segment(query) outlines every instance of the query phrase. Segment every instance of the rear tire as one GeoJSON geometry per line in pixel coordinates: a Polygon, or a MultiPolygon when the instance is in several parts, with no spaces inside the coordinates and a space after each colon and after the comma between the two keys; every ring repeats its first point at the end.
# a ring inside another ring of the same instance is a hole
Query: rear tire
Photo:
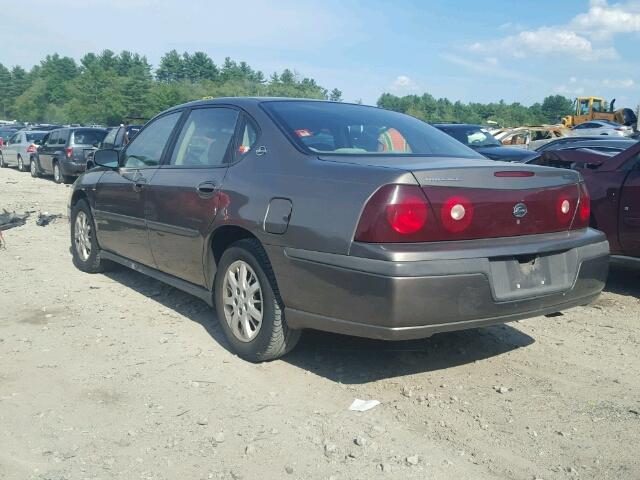
{"type": "Polygon", "coordinates": [[[53,165],[53,176],[55,183],[62,184],[67,184],[72,183],[71,179],[72,178],[68,176],[63,174],[59,164],[56,160],[53,165]]]}
{"type": "Polygon", "coordinates": [[[30,167],[30,173],[33,178],[37,178],[41,175],[40,174],[36,159],[33,157],[30,158],[30,164],[29,169],[30,167]]]}
{"type": "Polygon", "coordinates": [[[101,252],[97,242],[95,224],[89,205],[85,200],[80,200],[72,207],[70,221],[71,246],[73,261],[74,265],[80,270],[87,273],[99,273],[104,271],[106,266],[106,261],[101,259],[101,252]]]}
{"type": "Polygon", "coordinates": [[[21,155],[18,155],[17,159],[18,169],[21,172],[25,172],[26,170],[25,168],[23,159],[22,159],[21,155]]]}
{"type": "Polygon", "coordinates": [[[302,331],[289,328],[284,317],[284,305],[280,297],[274,273],[266,253],[260,243],[255,239],[243,239],[231,245],[223,254],[220,260],[214,284],[214,296],[218,320],[232,348],[241,358],[253,362],[269,361],[283,356],[296,346],[302,331]],[[260,323],[256,322],[253,313],[260,313],[260,323]]]}

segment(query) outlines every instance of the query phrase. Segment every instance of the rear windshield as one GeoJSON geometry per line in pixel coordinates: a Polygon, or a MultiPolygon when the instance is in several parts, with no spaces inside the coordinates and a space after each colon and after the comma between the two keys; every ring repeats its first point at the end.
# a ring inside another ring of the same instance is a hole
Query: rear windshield
{"type": "Polygon", "coordinates": [[[483,158],[475,152],[422,121],[410,116],[378,108],[356,105],[331,102],[297,101],[268,101],[262,103],[263,108],[271,115],[294,143],[305,152],[326,155],[368,155],[372,154],[390,156],[449,156],[475,158],[483,158]]]}
{"type": "Polygon", "coordinates": [[[107,131],[97,130],[79,130],[74,132],[74,136],[73,143],[77,145],[92,145],[98,143],[102,141],[106,135],[107,131]]]}
{"type": "Polygon", "coordinates": [[[42,140],[42,138],[47,134],[44,132],[35,132],[33,133],[26,133],[26,136],[27,142],[33,142],[42,140]]]}

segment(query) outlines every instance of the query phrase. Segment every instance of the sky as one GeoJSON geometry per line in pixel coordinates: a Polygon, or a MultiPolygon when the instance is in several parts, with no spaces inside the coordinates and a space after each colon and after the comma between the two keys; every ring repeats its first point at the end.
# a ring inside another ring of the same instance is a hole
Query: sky
{"type": "Polygon", "coordinates": [[[530,105],[551,94],[604,96],[617,99],[616,105],[634,107],[640,103],[640,0],[518,0],[449,0],[325,0],[321,1],[291,0],[33,0],[1,1],[0,58],[5,66],[20,65],[29,69],[46,55],[55,52],[78,59],[88,52],[129,50],[145,55],[155,67],[164,53],[172,49],[191,52],[204,50],[219,65],[227,55],[238,61],[243,60],[267,75],[288,68],[313,79],[326,88],[340,88],[345,100],[374,104],[383,91],[398,95],[427,93],[465,102],[485,102],[502,100],[530,105]]]}

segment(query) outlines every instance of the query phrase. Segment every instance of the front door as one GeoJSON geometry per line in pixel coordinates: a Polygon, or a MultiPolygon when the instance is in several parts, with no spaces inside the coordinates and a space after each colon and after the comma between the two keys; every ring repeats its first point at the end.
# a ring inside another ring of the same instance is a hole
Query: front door
{"type": "Polygon", "coordinates": [[[619,234],[620,242],[625,255],[640,257],[640,160],[638,160],[633,168],[628,174],[622,189],[620,201],[619,234]]]}
{"type": "Polygon", "coordinates": [[[209,229],[218,212],[224,207],[220,190],[230,161],[233,157],[234,134],[239,114],[237,110],[224,107],[206,107],[191,110],[182,128],[167,164],[160,168],[149,185],[147,200],[147,221],[152,252],[158,269],[198,285],[205,285],[205,278],[203,261],[209,229]]]}
{"type": "Polygon", "coordinates": [[[105,172],[98,183],[95,194],[95,215],[98,243],[104,249],[148,266],[155,267],[155,263],[149,246],[148,235],[145,218],[145,203],[147,188],[157,171],[174,129],[182,113],[178,111],[167,114],[152,121],[137,137],[121,155],[119,169],[105,172]]]}

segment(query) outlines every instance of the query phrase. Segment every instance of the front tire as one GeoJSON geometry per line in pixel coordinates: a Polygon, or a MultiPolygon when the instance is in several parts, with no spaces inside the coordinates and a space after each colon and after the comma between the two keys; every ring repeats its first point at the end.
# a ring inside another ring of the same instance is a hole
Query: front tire
{"type": "Polygon", "coordinates": [[[81,271],[89,273],[98,273],[104,271],[105,267],[105,261],[101,259],[101,253],[97,242],[95,224],[89,205],[85,200],[80,200],[72,207],[70,220],[71,228],[71,247],[74,265],[81,271]]]}
{"type": "Polygon", "coordinates": [[[5,164],[3,156],[1,152],[0,153],[0,168],[4,168],[8,165],[5,164]]]}
{"type": "Polygon", "coordinates": [[[220,260],[214,284],[214,295],[218,319],[232,348],[240,357],[252,362],[268,361],[281,357],[296,346],[302,331],[289,328],[284,317],[284,306],[280,296],[273,271],[265,251],[256,239],[244,239],[233,244],[224,252],[220,260]]]}
{"type": "Polygon", "coordinates": [[[21,155],[18,155],[17,159],[18,169],[21,172],[25,172],[26,170],[25,168],[23,159],[22,159],[21,155]]]}

